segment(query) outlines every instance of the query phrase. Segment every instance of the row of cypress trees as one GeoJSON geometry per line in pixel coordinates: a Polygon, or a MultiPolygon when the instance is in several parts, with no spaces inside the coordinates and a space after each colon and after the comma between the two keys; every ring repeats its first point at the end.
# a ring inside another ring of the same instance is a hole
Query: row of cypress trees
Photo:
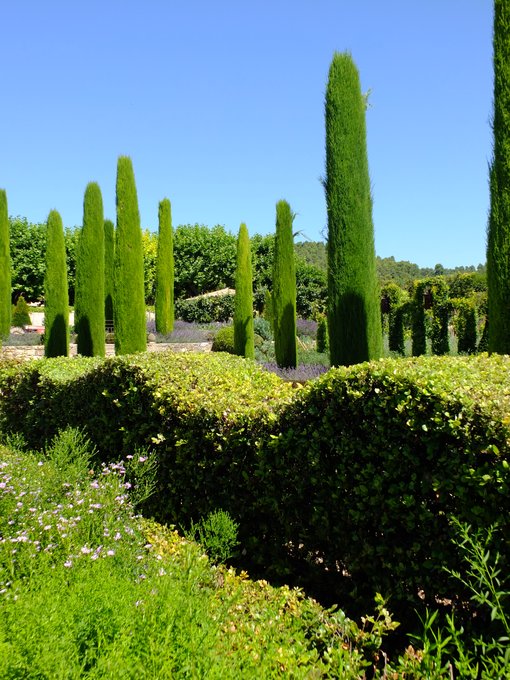
{"type": "MultiPolygon", "coordinates": [[[[324,181],[328,220],[328,321],[331,365],[347,365],[379,357],[382,352],[382,339],[367,152],[365,118],[366,100],[361,91],[358,71],[349,53],[335,53],[330,67],[325,100],[326,150],[326,173],[324,181]]],[[[118,163],[116,195],[117,209],[117,227],[114,244],[112,223],[104,223],[100,188],[92,182],[87,188],[84,203],[84,221],[77,261],[76,312],[80,353],[103,354],[105,307],[96,301],[106,294],[106,315],[109,319],[114,309],[116,353],[141,351],[146,348],[140,220],[132,164],[128,157],[120,157],[118,163]]],[[[494,151],[490,171],[491,204],[488,227],[487,250],[489,323],[489,351],[510,353],[510,129],[508,123],[510,108],[510,0],[494,0],[494,55],[494,151]]],[[[282,200],[277,204],[275,252],[272,297],[276,358],[280,366],[295,366],[297,360],[295,302],[295,273],[293,268],[292,215],[289,204],[282,200]]],[[[62,222],[56,211],[51,211],[48,220],[48,247],[45,286],[46,294],[47,356],[68,352],[67,289],[62,222]]],[[[251,260],[247,227],[242,223],[238,237],[234,331],[236,353],[253,356],[251,260]]],[[[156,327],[161,332],[170,332],[173,322],[173,286],[169,286],[164,274],[173,277],[171,213],[169,200],[165,199],[159,205],[159,226],[156,315],[156,327]]],[[[0,191],[0,291],[10,290],[10,268],[6,191],[0,191]]],[[[10,318],[10,296],[2,295],[0,303],[0,336],[8,333],[10,318]]]]}
{"type": "MultiPolygon", "coordinates": [[[[104,220],[102,196],[98,184],[94,182],[88,184],[84,195],[83,224],[78,241],[76,265],[75,327],[77,334],[77,352],[86,356],[105,356],[105,319],[114,321],[116,354],[126,354],[145,350],[147,341],[145,308],[142,239],[135,181],[131,158],[124,156],[118,158],[116,192],[117,229],[110,220],[104,220]]],[[[67,276],[63,227],[59,213],[53,209],[48,216],[45,287],[45,355],[49,357],[69,355],[69,322],[67,276]]],[[[158,301],[156,307],[156,324],[159,332],[168,333],[173,330],[173,251],[170,201],[165,198],[159,205],[160,231],[158,258],[158,301]]]]}
{"type": "MultiPolygon", "coordinates": [[[[285,368],[297,366],[296,312],[296,284],[292,227],[294,217],[289,204],[282,199],[276,206],[276,229],[273,268],[272,313],[276,360],[278,365],[285,368]]],[[[254,358],[253,296],[252,267],[249,234],[246,225],[242,223],[239,230],[237,244],[235,287],[234,331],[234,350],[236,354],[250,358],[254,358]]]]}

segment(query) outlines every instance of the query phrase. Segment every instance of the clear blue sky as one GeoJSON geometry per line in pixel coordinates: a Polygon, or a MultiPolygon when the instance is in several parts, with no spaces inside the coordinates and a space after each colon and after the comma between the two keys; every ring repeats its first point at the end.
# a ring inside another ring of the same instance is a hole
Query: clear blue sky
{"type": "Polygon", "coordinates": [[[130,155],[134,164],[142,226],[156,231],[158,203],[164,196],[171,199],[174,225],[189,223],[221,224],[234,233],[244,220],[251,234],[274,231],[276,201],[285,197],[297,214],[295,228],[312,240],[321,240],[326,234],[326,208],[320,179],[324,172],[324,92],[333,51],[350,51],[360,71],[363,91],[371,90],[367,132],[377,254],[432,267],[439,262],[448,267],[484,263],[489,200],[488,167],[492,151],[492,4],[491,0],[225,0],[210,1],[135,0],[7,0],[2,3],[0,52],[2,95],[0,114],[0,187],[6,188],[10,215],[22,215],[32,222],[44,222],[51,208],[59,210],[66,226],[81,225],[84,189],[90,180],[100,183],[106,216],[115,221],[115,174],[118,155],[130,155]]]}

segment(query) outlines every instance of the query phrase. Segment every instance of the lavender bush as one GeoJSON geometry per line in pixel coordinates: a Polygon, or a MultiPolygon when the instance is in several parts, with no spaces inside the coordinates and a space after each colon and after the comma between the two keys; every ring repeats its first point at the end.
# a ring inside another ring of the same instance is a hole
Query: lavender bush
{"type": "Polygon", "coordinates": [[[328,367],[322,364],[300,364],[295,368],[282,368],[277,366],[276,362],[262,363],[262,366],[267,370],[276,374],[285,380],[289,381],[302,383],[317,377],[328,371],[328,367]]]}
{"type": "Polygon", "coordinates": [[[318,325],[316,321],[309,319],[305,319],[297,318],[297,333],[298,337],[303,338],[310,338],[315,339],[318,325]]]}

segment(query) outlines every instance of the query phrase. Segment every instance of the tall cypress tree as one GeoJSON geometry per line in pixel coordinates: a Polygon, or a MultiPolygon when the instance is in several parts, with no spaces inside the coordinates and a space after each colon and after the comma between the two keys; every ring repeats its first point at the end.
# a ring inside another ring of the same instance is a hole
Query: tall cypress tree
{"type": "Polygon", "coordinates": [[[47,222],[47,233],[44,286],[45,294],[45,357],[68,356],[69,350],[69,307],[67,273],[66,255],[63,226],[61,216],[56,210],[52,210],[49,214],[47,222]]]}
{"type": "Polygon", "coordinates": [[[366,103],[360,88],[359,74],[350,54],[335,53],[330,67],[325,102],[326,148],[326,176],[324,182],[328,219],[328,319],[331,365],[349,365],[379,357],[382,352],[382,336],[379,289],[377,280],[371,196],[366,143],[365,113],[366,103]]]}
{"type": "Polygon", "coordinates": [[[172,223],[171,218],[171,205],[169,199],[164,198],[159,204],[158,215],[158,239],[156,269],[156,284],[155,313],[156,329],[158,333],[167,334],[173,332],[174,320],[174,268],[172,223]]]}
{"type": "Polygon", "coordinates": [[[234,350],[236,354],[250,358],[254,358],[254,336],[253,313],[253,288],[251,254],[250,241],[246,225],[242,223],[239,230],[237,245],[235,284],[234,333],[234,350]]]}
{"type": "Polygon", "coordinates": [[[510,122],[510,0],[494,0],[493,52],[494,74],[493,153],[493,157],[490,169],[490,209],[488,225],[487,250],[488,317],[488,346],[489,352],[510,354],[510,122]]]}
{"type": "Polygon", "coordinates": [[[146,350],[146,317],[144,293],[144,267],[140,219],[134,174],[131,159],[122,155],[118,160],[116,189],[117,222],[115,248],[114,285],[114,317],[116,354],[128,354],[146,350]]]}
{"type": "Polygon", "coordinates": [[[0,345],[2,339],[8,337],[10,332],[11,316],[11,272],[10,249],[10,238],[8,212],[6,191],[2,189],[0,192],[0,345]]]}
{"type": "Polygon", "coordinates": [[[115,235],[113,222],[110,220],[105,220],[104,225],[104,290],[105,298],[104,302],[105,316],[105,320],[113,322],[114,315],[113,308],[114,286],[114,243],[115,235]]]}
{"type": "Polygon", "coordinates": [[[272,291],[274,336],[276,361],[279,367],[295,368],[297,364],[296,304],[296,283],[293,235],[292,231],[293,217],[290,206],[287,201],[281,200],[276,204],[276,231],[273,270],[273,286],[272,291]]]}
{"type": "Polygon", "coordinates": [[[84,198],[83,226],[80,232],[77,247],[75,293],[75,329],[77,333],[77,350],[79,354],[86,356],[105,356],[105,348],[104,267],[105,256],[104,251],[104,222],[102,197],[100,189],[97,183],[92,182],[87,185],[84,198]]]}

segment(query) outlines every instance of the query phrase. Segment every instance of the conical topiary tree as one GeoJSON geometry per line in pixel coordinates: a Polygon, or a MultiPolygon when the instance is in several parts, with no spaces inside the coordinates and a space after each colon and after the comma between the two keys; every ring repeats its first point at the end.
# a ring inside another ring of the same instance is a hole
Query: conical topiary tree
{"type": "Polygon", "coordinates": [[[365,114],[366,102],[361,92],[358,72],[350,54],[335,53],[330,67],[325,102],[326,146],[326,176],[324,182],[328,219],[328,321],[331,365],[348,365],[379,357],[382,353],[382,335],[379,292],[377,279],[371,197],[366,142],[365,114]]]}
{"type": "Polygon", "coordinates": [[[158,217],[158,241],[157,250],[156,273],[155,319],[157,332],[165,335],[173,332],[174,320],[174,272],[173,237],[171,215],[171,205],[169,199],[164,198],[159,204],[158,217]]]}
{"type": "Polygon", "coordinates": [[[252,270],[250,241],[246,225],[243,222],[240,226],[237,243],[237,251],[235,281],[235,305],[233,321],[234,325],[234,349],[236,354],[249,358],[254,358],[254,336],[253,313],[253,291],[252,270]]]}
{"type": "Polygon", "coordinates": [[[104,222],[102,197],[100,189],[97,183],[92,182],[87,185],[84,198],[83,226],[78,237],[76,259],[75,302],[75,330],[77,334],[77,350],[79,354],[86,356],[105,356],[104,267],[104,222]]]}
{"type": "Polygon", "coordinates": [[[8,213],[6,191],[2,189],[0,192],[0,345],[3,338],[8,337],[10,332],[11,318],[11,272],[10,249],[10,237],[8,213]]]}
{"type": "Polygon", "coordinates": [[[114,287],[114,242],[115,236],[114,225],[111,220],[105,220],[104,225],[104,289],[105,299],[104,303],[105,315],[105,320],[113,323],[114,314],[113,309],[114,287]]]}
{"type": "Polygon", "coordinates": [[[49,214],[47,222],[47,233],[44,286],[45,296],[45,357],[68,356],[69,350],[69,308],[66,255],[63,226],[61,216],[56,210],[52,210],[49,214]]]}
{"type": "Polygon", "coordinates": [[[293,235],[292,231],[293,217],[290,206],[287,201],[281,200],[276,204],[276,232],[273,271],[273,283],[272,294],[275,355],[278,366],[286,368],[295,368],[297,363],[296,292],[296,284],[293,235]]]}
{"type": "Polygon", "coordinates": [[[494,140],[493,157],[490,169],[490,209],[488,225],[487,250],[488,318],[488,351],[504,354],[510,354],[510,127],[509,123],[510,111],[510,0],[494,0],[493,56],[494,70],[494,97],[493,130],[494,140]]]}
{"type": "Polygon", "coordinates": [[[23,295],[19,295],[16,305],[12,307],[12,317],[11,322],[12,326],[17,327],[23,327],[31,324],[31,319],[29,311],[29,307],[23,295]]]}
{"type": "Polygon", "coordinates": [[[118,160],[116,189],[117,222],[115,248],[114,285],[114,312],[115,346],[116,354],[128,354],[146,350],[147,343],[145,301],[144,296],[144,268],[140,219],[134,174],[131,159],[122,155],[118,160]]]}

